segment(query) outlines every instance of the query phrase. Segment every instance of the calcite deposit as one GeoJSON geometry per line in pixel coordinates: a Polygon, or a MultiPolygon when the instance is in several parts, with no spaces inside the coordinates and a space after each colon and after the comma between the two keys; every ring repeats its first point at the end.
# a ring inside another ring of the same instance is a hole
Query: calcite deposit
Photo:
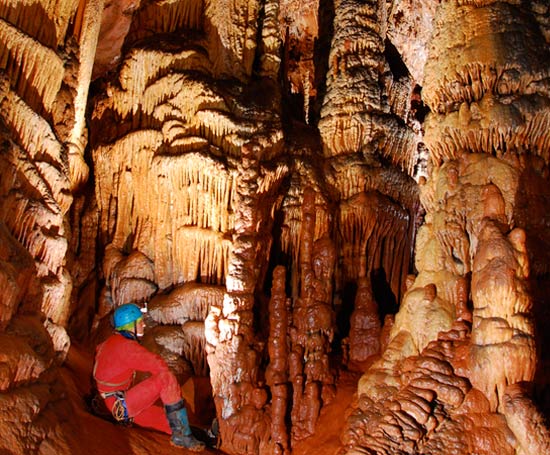
{"type": "Polygon", "coordinates": [[[235,455],[481,454],[529,455],[550,453],[550,353],[550,215],[550,7],[545,0],[388,0],[36,0],[0,0],[0,454],[172,454],[166,434],[116,426],[94,405],[91,372],[94,348],[110,333],[113,309],[131,301],[142,307],[147,328],[142,344],[163,357],[180,382],[195,429],[206,430],[214,418],[220,426],[218,444],[208,452],[235,455]]]}

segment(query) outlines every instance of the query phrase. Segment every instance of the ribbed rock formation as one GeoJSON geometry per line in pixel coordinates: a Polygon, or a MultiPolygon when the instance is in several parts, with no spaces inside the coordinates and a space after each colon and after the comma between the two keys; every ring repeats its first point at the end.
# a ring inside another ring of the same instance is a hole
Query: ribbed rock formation
{"type": "Polygon", "coordinates": [[[546,1],[300,0],[114,0],[0,1],[0,434],[0,452],[18,454],[162,453],[160,435],[128,430],[129,439],[101,445],[83,429],[95,426],[106,435],[113,427],[86,414],[82,398],[89,381],[70,382],[79,348],[88,353],[111,329],[110,318],[115,307],[133,301],[144,308],[149,329],[142,344],[162,355],[182,383],[199,378],[212,387],[210,402],[220,424],[220,450],[228,454],[290,455],[329,429],[320,427],[345,375],[362,374],[341,435],[341,454],[542,454],[550,451],[548,385],[550,224],[548,187],[550,148],[550,8],[546,1]]]}
{"type": "MultiPolygon", "coordinates": [[[[532,301],[528,289],[529,265],[525,231],[519,227],[524,220],[515,217],[522,173],[536,162],[530,155],[545,157],[548,150],[546,129],[547,103],[547,48],[540,45],[528,11],[522,11],[512,4],[497,2],[444,2],[437,10],[424,79],[423,98],[432,111],[427,118],[425,139],[432,166],[431,176],[421,188],[421,201],[426,211],[425,222],[418,232],[416,264],[418,274],[405,296],[391,332],[388,348],[360,381],[358,402],[346,433],[347,453],[352,454],[358,448],[376,453],[428,453],[441,452],[464,453],[544,453],[548,446],[547,432],[532,423],[535,436],[528,442],[514,423],[514,417],[503,412],[508,401],[507,386],[533,382],[537,361],[532,301]],[[451,367],[434,364],[431,353],[436,348],[438,361],[449,362],[451,367]],[[467,398],[472,393],[484,399],[477,399],[474,408],[467,398]],[[490,436],[477,433],[479,428],[492,428],[490,436]],[[437,416],[439,408],[446,416],[444,420],[437,416]],[[428,376],[423,376],[428,361],[428,376]],[[412,361],[420,355],[422,362],[412,361]]],[[[533,412],[528,420],[538,421],[537,413],[533,412]]]]}

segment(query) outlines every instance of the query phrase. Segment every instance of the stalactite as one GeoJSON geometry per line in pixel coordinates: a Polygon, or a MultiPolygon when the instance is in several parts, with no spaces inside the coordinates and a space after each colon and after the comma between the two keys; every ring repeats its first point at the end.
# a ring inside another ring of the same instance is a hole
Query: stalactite
{"type": "Polygon", "coordinates": [[[167,294],[160,294],[156,296],[149,302],[148,306],[149,314],[155,321],[165,324],[183,324],[187,321],[205,321],[212,306],[220,307],[222,304],[225,287],[217,285],[211,285],[189,282],[177,287],[167,294]]]}
{"type": "Polygon", "coordinates": [[[9,76],[19,95],[23,98],[30,97],[28,91],[31,86],[40,97],[40,101],[49,112],[61,85],[64,73],[63,63],[60,57],[52,50],[39,44],[32,38],[6,22],[0,19],[0,38],[6,45],[3,53],[0,57],[0,67],[8,71],[9,76]],[[12,68],[16,73],[11,74],[12,68]],[[51,69],[45,72],[44,68],[51,69]]]}
{"type": "Polygon", "coordinates": [[[381,121],[385,132],[384,139],[380,146],[380,151],[382,156],[388,159],[394,164],[398,166],[402,169],[409,175],[413,175],[415,166],[418,159],[417,152],[418,145],[420,141],[420,135],[416,132],[409,128],[405,128],[400,125],[398,120],[390,117],[381,121]]]}
{"type": "MultiPolygon", "coordinates": [[[[68,131],[75,118],[63,120],[59,117],[71,111],[75,98],[69,87],[74,80],[79,78],[73,68],[75,48],[72,39],[65,36],[78,5],[77,1],[55,2],[19,2],[18,6],[1,4],[0,34],[4,45],[0,59],[4,71],[2,78],[1,114],[7,140],[3,150],[5,159],[3,168],[5,180],[1,193],[0,210],[10,229],[35,260],[36,274],[41,291],[36,296],[31,311],[39,311],[44,320],[40,322],[47,330],[58,360],[63,361],[71,344],[66,330],[71,312],[71,295],[73,288],[73,279],[68,269],[69,229],[68,216],[73,200],[70,165],[81,164],[76,174],[85,176],[83,159],[78,163],[71,158],[66,145],[69,141],[68,131]],[[30,12],[33,7],[38,7],[35,15],[30,12]]],[[[87,87],[90,81],[84,78],[79,81],[87,87]]],[[[82,120],[85,113],[81,109],[82,120]]]]}
{"type": "Polygon", "coordinates": [[[378,20],[379,8],[384,8],[374,1],[361,3],[350,0],[339,2],[335,8],[335,22],[347,24],[337,29],[331,47],[329,59],[329,70],[327,76],[327,91],[319,123],[320,132],[324,142],[323,146],[326,157],[366,150],[377,134],[379,127],[374,116],[384,112],[389,113],[389,106],[383,105],[378,80],[380,76],[378,68],[383,60],[383,47],[378,20]],[[340,96],[345,89],[346,97],[340,96]]]}
{"type": "Polygon", "coordinates": [[[233,178],[218,161],[198,154],[186,154],[174,160],[169,157],[153,157],[154,152],[139,144],[143,137],[141,133],[126,136],[115,149],[120,152],[115,158],[119,164],[115,169],[120,169],[123,164],[131,166],[135,174],[125,184],[112,169],[114,151],[110,148],[96,150],[98,172],[111,170],[109,174],[105,174],[104,186],[100,187],[98,202],[100,207],[111,207],[113,199],[113,189],[117,187],[116,212],[104,211],[105,217],[102,223],[106,230],[116,226],[114,242],[121,249],[132,232],[141,225],[146,229],[134,240],[134,245],[154,261],[158,286],[162,288],[183,281],[194,281],[199,277],[219,283],[223,282],[227,268],[230,243],[223,235],[232,229],[233,219],[229,211],[234,195],[233,178]],[[157,191],[145,191],[140,188],[152,178],[158,179],[157,191]],[[135,155],[135,147],[142,149],[142,156],[135,155]],[[147,231],[154,226],[165,227],[152,232],[147,231]],[[167,232],[171,235],[171,242],[164,241],[167,232]],[[201,257],[198,253],[208,251],[210,255],[201,257]]]}
{"type": "MultiPolygon", "coordinates": [[[[470,103],[481,100],[487,94],[496,92],[500,95],[524,96],[532,92],[528,87],[536,81],[542,82],[541,86],[546,85],[548,69],[544,70],[541,65],[545,57],[546,50],[536,44],[538,39],[536,31],[522,26],[527,18],[515,6],[507,3],[496,2],[478,7],[474,5],[455,6],[448,4],[441,6],[436,25],[437,32],[431,44],[432,57],[428,62],[426,70],[431,76],[426,79],[424,99],[433,110],[441,114],[456,111],[462,102],[470,103]],[[448,22],[445,26],[445,18],[448,14],[461,21],[463,33],[447,33],[448,22]],[[492,35],[491,50],[485,48],[480,41],[481,35],[492,35]],[[452,55],[446,54],[444,58],[436,52],[438,46],[444,46],[448,49],[452,49],[452,55]],[[450,73],[455,75],[451,83],[450,73]],[[471,45],[479,42],[479,46],[471,45]]],[[[514,108],[521,108],[521,104],[514,104],[514,108]]],[[[508,121],[502,119],[507,126],[508,121]]]]}
{"type": "Polygon", "coordinates": [[[193,367],[193,373],[197,376],[207,376],[209,371],[205,350],[206,342],[204,332],[204,323],[201,321],[188,321],[182,326],[183,334],[183,344],[182,353],[183,357],[189,361],[193,367]]]}
{"type": "Polygon", "coordinates": [[[386,278],[396,296],[400,296],[401,292],[400,287],[406,272],[404,265],[408,263],[409,255],[405,247],[409,234],[410,217],[404,209],[383,197],[379,193],[373,192],[366,193],[360,192],[340,205],[339,231],[343,249],[342,256],[344,260],[343,269],[344,279],[354,280],[361,276],[367,276],[376,269],[383,268],[386,272],[386,278]],[[395,254],[380,257],[380,253],[384,248],[384,242],[396,242],[403,246],[399,249],[391,249],[395,254]],[[394,269],[398,274],[393,274],[394,269]]]}
{"type": "Polygon", "coordinates": [[[39,116],[16,94],[10,90],[6,79],[2,77],[2,85],[4,89],[3,98],[0,103],[0,110],[2,117],[12,132],[13,136],[17,139],[21,148],[19,156],[23,162],[32,161],[22,169],[28,170],[34,166],[35,177],[29,177],[42,192],[46,201],[53,198],[55,202],[51,201],[48,205],[58,205],[64,214],[67,212],[72,202],[72,196],[69,190],[68,171],[65,151],[62,146],[57,140],[54,133],[46,120],[39,116]]]}
{"type": "Polygon", "coordinates": [[[2,116],[7,124],[19,138],[26,151],[30,154],[32,158],[49,158],[59,166],[63,166],[63,153],[61,145],[56,138],[50,126],[45,119],[37,115],[25,102],[20,96],[11,89],[9,79],[3,75],[1,79],[2,87],[2,116]]]}
{"type": "MultiPolygon", "coordinates": [[[[494,103],[490,110],[477,111],[477,115],[492,116],[499,116],[501,120],[498,125],[482,128],[479,122],[469,122],[465,125],[460,118],[460,113],[451,114],[437,120],[438,129],[429,129],[426,135],[426,140],[430,145],[430,150],[434,160],[438,162],[458,158],[464,149],[476,153],[491,153],[500,157],[508,152],[517,153],[525,153],[526,150],[541,157],[548,163],[550,143],[545,132],[550,124],[550,115],[547,109],[541,109],[535,114],[517,109],[511,114],[498,113],[499,106],[494,103]],[[518,121],[510,122],[515,117],[518,121]],[[524,123],[523,118],[530,119],[524,123]]],[[[427,124],[431,125],[438,116],[434,116],[427,124]]]]}
{"type": "Polygon", "coordinates": [[[291,0],[284,0],[280,2],[279,21],[279,34],[284,40],[285,51],[284,62],[284,79],[290,93],[299,94],[303,100],[303,119],[305,123],[309,123],[309,107],[310,99],[316,97],[317,91],[315,76],[316,70],[315,51],[316,43],[319,39],[319,12],[320,6],[318,0],[313,0],[305,2],[295,2],[291,0]]]}
{"type": "Polygon", "coordinates": [[[395,201],[399,201],[403,206],[410,210],[415,206],[418,196],[418,189],[415,181],[395,168],[389,168],[381,167],[376,163],[374,164],[369,161],[364,161],[360,156],[354,154],[331,159],[331,165],[333,169],[333,173],[327,174],[326,178],[337,190],[340,197],[343,200],[349,199],[358,193],[375,190],[395,201]]]}
{"type": "Polygon", "coordinates": [[[260,176],[258,188],[258,194],[267,193],[271,188],[279,186],[286,177],[288,173],[289,169],[288,165],[286,163],[282,163],[277,165],[276,169],[267,169],[263,170],[262,175],[260,176]]]}
{"type": "Polygon", "coordinates": [[[116,288],[120,283],[123,280],[127,278],[141,278],[150,281],[154,281],[154,269],[153,264],[149,258],[139,251],[133,251],[128,255],[120,255],[119,259],[116,263],[111,265],[109,275],[105,276],[110,283],[112,288],[116,288]]]}
{"type": "MultiPolygon", "coordinates": [[[[121,93],[113,92],[113,95],[120,98],[119,102],[114,101],[112,106],[123,114],[127,114],[132,107],[130,100],[140,98],[145,91],[152,83],[168,73],[171,68],[181,71],[194,69],[199,71],[208,69],[208,60],[206,54],[198,48],[189,49],[184,47],[171,52],[151,50],[147,51],[137,46],[129,54],[122,64],[120,74],[120,84],[124,91],[121,93]]],[[[172,90],[170,86],[163,86],[165,91],[172,90]]],[[[151,108],[147,109],[148,104],[145,102],[146,112],[152,112],[151,108]]],[[[174,76],[176,81],[183,76],[174,76]]]]}
{"type": "Polygon", "coordinates": [[[408,120],[410,107],[410,101],[412,94],[414,88],[412,82],[409,78],[402,77],[402,79],[392,80],[389,90],[389,101],[392,111],[396,113],[401,119],[408,120]]]}
{"type": "Polygon", "coordinates": [[[78,6],[78,0],[41,0],[37,1],[25,0],[21,2],[24,6],[30,6],[38,3],[48,19],[56,19],[50,23],[51,27],[44,27],[44,20],[36,20],[36,16],[29,14],[27,9],[23,9],[13,8],[13,4],[8,0],[3,0],[0,4],[0,16],[7,19],[18,28],[26,31],[30,35],[42,39],[42,35],[47,35],[52,32],[55,36],[54,41],[46,40],[49,46],[54,47],[61,45],[64,42],[69,24],[78,6]]]}
{"type": "Polygon", "coordinates": [[[84,149],[87,141],[85,125],[85,118],[87,101],[100,29],[101,21],[101,15],[104,5],[104,0],[94,0],[85,2],[79,33],[79,41],[80,51],[78,57],[77,74],[74,83],[72,79],[72,73],[65,78],[65,83],[75,89],[76,93],[71,100],[74,107],[73,119],[63,119],[70,124],[70,132],[63,138],[69,150],[69,173],[72,189],[77,189],[87,181],[89,173],[88,167],[84,159],[84,149]]]}
{"type": "Polygon", "coordinates": [[[210,23],[205,28],[208,44],[208,52],[211,60],[214,74],[231,76],[241,79],[250,76],[256,47],[257,27],[257,20],[260,9],[260,2],[256,0],[250,1],[239,0],[235,1],[225,0],[221,1],[205,0],[205,7],[204,14],[210,18],[210,23]]]}
{"type": "Polygon", "coordinates": [[[262,75],[268,77],[275,79],[278,75],[280,69],[281,59],[279,52],[281,45],[281,38],[279,35],[279,24],[278,19],[280,7],[280,1],[271,0],[264,3],[264,16],[262,29],[261,54],[260,58],[262,75]]]}
{"type": "Polygon", "coordinates": [[[136,14],[130,30],[130,40],[139,40],[149,36],[152,30],[158,33],[169,33],[184,29],[200,29],[203,23],[204,17],[204,0],[185,2],[172,0],[163,2],[159,6],[158,2],[144,5],[136,14]]]}
{"type": "MultiPolygon", "coordinates": [[[[159,288],[165,288],[174,284],[198,279],[211,283],[223,283],[227,272],[230,241],[227,235],[233,228],[234,167],[245,139],[254,133],[268,159],[275,158],[282,149],[282,134],[272,114],[254,112],[255,117],[265,119],[260,124],[250,121],[238,98],[230,97],[213,84],[207,75],[197,75],[201,68],[208,74],[209,64],[203,53],[178,50],[171,52],[154,47],[136,48],[122,66],[120,81],[125,91],[112,86],[110,98],[98,101],[95,117],[96,121],[109,112],[120,112],[128,121],[139,112],[149,113],[156,122],[162,122],[162,137],[155,131],[145,133],[133,131],[117,139],[113,145],[95,148],[96,169],[105,170],[107,182],[99,188],[101,207],[111,207],[109,217],[101,221],[106,233],[113,232],[113,241],[120,247],[139,229],[133,245],[154,259],[159,288]],[[158,182],[154,191],[142,190],[142,182],[150,182],[152,178],[158,182]],[[112,171],[113,153],[118,163],[119,175],[112,171]],[[129,162],[133,173],[121,172],[129,162]],[[186,68],[192,68],[194,73],[186,73],[186,68]],[[132,221],[114,223],[116,219],[132,221]],[[220,153],[229,159],[216,157],[220,153]],[[116,194],[110,188],[118,188],[116,194]]],[[[286,171],[286,166],[276,166],[275,176],[267,168],[262,174],[261,192],[268,192],[269,185],[279,185],[286,171]]]]}
{"type": "Polygon", "coordinates": [[[156,283],[140,278],[129,277],[120,279],[112,291],[114,301],[119,305],[126,303],[140,302],[148,299],[157,292],[157,288],[156,283]]]}
{"type": "Polygon", "coordinates": [[[6,179],[5,183],[11,186],[2,188],[2,203],[0,207],[0,212],[10,230],[27,249],[34,258],[38,259],[39,276],[58,275],[64,265],[67,248],[67,240],[64,236],[63,216],[59,207],[56,203],[51,194],[49,186],[42,179],[40,173],[19,147],[12,145],[11,150],[4,150],[4,176],[13,175],[12,180],[6,179]],[[31,196],[36,193],[40,194],[41,203],[31,196]],[[19,174],[24,177],[24,181],[15,177],[19,174]]]}

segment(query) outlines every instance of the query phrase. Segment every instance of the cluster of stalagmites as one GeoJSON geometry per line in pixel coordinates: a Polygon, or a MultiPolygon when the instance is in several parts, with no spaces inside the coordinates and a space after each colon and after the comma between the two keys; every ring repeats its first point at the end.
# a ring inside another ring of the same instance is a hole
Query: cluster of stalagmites
{"type": "Polygon", "coordinates": [[[422,248],[416,259],[418,275],[412,278],[390,333],[387,348],[359,382],[357,403],[353,407],[344,438],[348,455],[368,450],[374,453],[431,453],[445,451],[457,453],[546,453],[550,443],[547,429],[540,424],[542,417],[532,404],[527,385],[534,379],[537,356],[534,341],[534,325],[527,286],[528,268],[524,230],[510,227],[508,219],[515,191],[500,192],[499,185],[516,185],[520,169],[486,155],[475,156],[465,155],[460,161],[447,163],[434,172],[430,188],[424,188],[423,199],[428,211],[416,243],[422,248]],[[476,209],[466,207],[461,203],[466,199],[480,201],[476,209]],[[509,403],[514,400],[523,404],[515,411],[509,403]]]}
{"type": "MultiPolygon", "coordinates": [[[[438,339],[432,342],[418,355],[407,357],[398,365],[385,388],[379,387],[367,394],[360,388],[355,410],[348,419],[349,429],[345,432],[344,444],[360,447],[367,447],[374,453],[384,454],[439,453],[491,453],[496,446],[501,453],[510,454],[515,453],[511,445],[513,438],[502,417],[490,411],[490,406],[483,394],[473,388],[466,377],[465,360],[462,356],[468,345],[469,325],[460,321],[450,331],[442,333],[438,339]]],[[[402,344],[391,348],[406,349],[406,341],[402,339],[394,342],[402,344]]],[[[355,453],[352,449],[346,453],[355,453]]]]}
{"type": "MultiPolygon", "coordinates": [[[[427,215],[417,234],[415,266],[418,274],[411,278],[389,336],[387,348],[359,382],[357,401],[353,407],[344,436],[345,453],[547,453],[550,446],[548,431],[530,396],[538,359],[535,344],[535,325],[529,281],[544,269],[536,264],[532,278],[528,261],[541,255],[526,248],[531,235],[544,243],[545,234],[534,234],[536,222],[523,216],[522,206],[536,207],[537,202],[521,194],[528,186],[525,175],[534,183],[546,174],[548,150],[547,119],[547,49],[539,44],[538,28],[528,26],[529,14],[510,2],[443,2],[436,11],[428,61],[425,70],[423,98],[432,110],[425,123],[425,140],[430,154],[431,172],[428,182],[421,180],[421,201],[427,215]]],[[[533,199],[546,197],[544,190],[533,199]]]]}
{"type": "Polygon", "coordinates": [[[2,432],[1,447],[28,454],[55,430],[43,411],[60,393],[55,386],[55,359],[63,359],[70,344],[65,330],[71,318],[74,333],[91,327],[97,338],[109,331],[113,308],[132,301],[146,306],[150,329],[143,344],[162,355],[181,381],[192,375],[210,377],[225,453],[290,455],[294,441],[313,436],[322,407],[333,400],[337,379],[329,365],[336,327],[336,305],[350,307],[344,287],[356,285],[349,333],[341,346],[347,368],[363,372],[343,437],[345,453],[409,454],[418,453],[541,454],[550,452],[550,436],[528,390],[538,367],[529,274],[544,275],[550,267],[542,254],[528,251],[529,241],[550,245],[539,206],[550,199],[546,190],[550,144],[548,48],[549,8],[544,1],[533,0],[527,12],[515,1],[466,0],[430,3],[342,0],[334,2],[334,34],[324,63],[315,40],[327,40],[327,13],[319,2],[237,0],[196,2],[108,2],[100,24],[102,2],[41,2],[32,13],[25,1],[17,9],[0,0],[0,114],[1,118],[0,175],[0,392],[0,415],[17,424],[2,432]],[[94,60],[94,77],[121,64],[94,98],[89,126],[96,199],[79,193],[89,174],[82,155],[87,142],[84,113],[94,60]],[[302,95],[305,124],[319,114],[318,128],[284,131],[278,78],[281,61],[285,90],[302,95]],[[383,301],[375,300],[373,274],[380,271],[401,309],[381,322],[383,301]],[[420,193],[412,176],[421,148],[430,152],[430,180],[420,179],[420,193]],[[262,298],[274,249],[289,260],[273,270],[270,303],[262,298]],[[420,91],[431,112],[422,128],[411,103],[420,91]],[[319,96],[319,73],[326,63],[327,75],[320,112],[311,113],[310,101],[319,96]],[[96,230],[101,257],[101,287],[95,278],[96,230]],[[388,61],[387,39],[393,42],[403,62],[388,61]],[[416,234],[415,275],[408,275],[412,240],[416,234]],[[82,318],[100,293],[93,321],[82,318]],[[419,201],[427,215],[417,233],[419,201]],[[274,239],[275,216],[280,218],[280,239],[274,239]],[[128,52],[119,61],[123,41],[128,52]]]}

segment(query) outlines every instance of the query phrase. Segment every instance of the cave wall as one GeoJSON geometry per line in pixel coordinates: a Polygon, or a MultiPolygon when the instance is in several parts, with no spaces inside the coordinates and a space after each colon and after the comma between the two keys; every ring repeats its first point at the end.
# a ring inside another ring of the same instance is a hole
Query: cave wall
{"type": "Polygon", "coordinates": [[[548,201],[550,7],[543,2],[368,0],[312,1],[60,1],[52,2],[0,1],[2,160],[0,191],[2,308],[1,313],[3,415],[13,420],[23,410],[12,403],[40,403],[2,443],[24,454],[52,436],[51,424],[45,424],[46,409],[65,406],[54,381],[73,341],[92,346],[110,330],[109,316],[116,306],[132,301],[147,307],[151,329],[144,344],[162,354],[180,379],[190,374],[210,378],[225,453],[290,454],[293,442],[313,435],[322,407],[333,400],[340,367],[363,373],[342,437],[344,453],[433,453],[451,447],[454,453],[546,453],[550,442],[543,420],[548,411],[546,366],[548,201]]]}
{"type": "Polygon", "coordinates": [[[534,198],[525,197],[527,174],[534,183],[547,173],[548,128],[547,61],[548,46],[535,23],[532,13],[511,2],[443,2],[435,11],[423,79],[422,97],[429,109],[424,124],[424,141],[429,154],[429,177],[420,181],[420,200],[427,213],[417,235],[415,262],[417,272],[404,296],[383,355],[359,381],[358,398],[344,434],[346,453],[357,453],[358,448],[368,448],[378,453],[491,453],[498,449],[498,453],[547,453],[548,433],[540,411],[530,402],[544,344],[537,344],[535,316],[546,304],[535,299],[531,289],[541,286],[546,272],[536,265],[545,262],[536,251],[546,243],[547,236],[520,207],[546,205],[546,190],[534,198]]]}

